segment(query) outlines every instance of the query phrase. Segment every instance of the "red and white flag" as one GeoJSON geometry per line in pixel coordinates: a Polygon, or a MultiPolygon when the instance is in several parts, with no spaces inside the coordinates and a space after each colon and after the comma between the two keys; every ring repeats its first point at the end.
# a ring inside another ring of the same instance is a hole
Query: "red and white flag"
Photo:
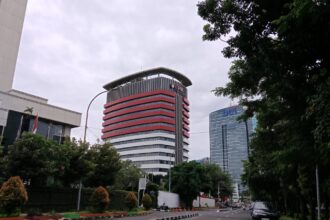
{"type": "Polygon", "coordinates": [[[38,112],[35,118],[32,130],[33,135],[34,134],[36,134],[38,126],[38,112]]]}

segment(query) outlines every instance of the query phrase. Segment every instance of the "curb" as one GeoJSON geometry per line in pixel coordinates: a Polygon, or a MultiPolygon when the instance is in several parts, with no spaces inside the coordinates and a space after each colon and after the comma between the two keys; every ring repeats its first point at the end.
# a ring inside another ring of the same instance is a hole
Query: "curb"
{"type": "Polygon", "coordinates": [[[199,213],[195,213],[191,214],[182,215],[174,216],[161,218],[157,218],[153,220],[172,220],[185,219],[194,217],[199,216],[199,213]]]}

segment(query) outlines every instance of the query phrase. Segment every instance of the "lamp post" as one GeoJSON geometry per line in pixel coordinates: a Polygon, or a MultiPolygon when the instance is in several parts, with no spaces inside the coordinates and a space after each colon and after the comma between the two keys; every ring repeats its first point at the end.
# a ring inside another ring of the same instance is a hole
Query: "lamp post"
{"type": "MultiPolygon", "coordinates": [[[[83,143],[86,144],[86,138],[87,128],[88,120],[89,110],[91,105],[96,98],[102,94],[108,92],[107,90],[100,92],[92,98],[88,105],[86,112],[86,116],[84,130],[83,139],[83,143]]],[[[77,211],[81,210],[80,209],[81,192],[82,188],[82,179],[80,179],[79,186],[78,196],[77,203],[77,211]]]]}

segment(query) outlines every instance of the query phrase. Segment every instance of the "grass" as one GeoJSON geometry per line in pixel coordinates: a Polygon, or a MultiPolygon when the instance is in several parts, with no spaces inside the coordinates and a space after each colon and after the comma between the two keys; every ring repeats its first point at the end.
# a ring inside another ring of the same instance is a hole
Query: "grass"
{"type": "Polygon", "coordinates": [[[279,220],[296,220],[294,218],[287,216],[281,216],[279,220]]]}

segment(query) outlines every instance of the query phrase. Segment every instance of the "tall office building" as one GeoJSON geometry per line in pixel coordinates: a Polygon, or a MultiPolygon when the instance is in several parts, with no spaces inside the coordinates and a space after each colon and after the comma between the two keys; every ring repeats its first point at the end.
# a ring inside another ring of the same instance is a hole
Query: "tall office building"
{"type": "Polygon", "coordinates": [[[17,57],[19,48],[22,30],[27,2],[27,0],[0,0],[0,74],[1,78],[0,83],[0,91],[9,91],[12,87],[16,64],[17,57]]]}
{"type": "Polygon", "coordinates": [[[31,131],[37,114],[39,115],[37,134],[42,135],[46,138],[60,142],[64,139],[65,136],[70,136],[71,128],[80,126],[81,117],[81,113],[76,112],[48,104],[48,100],[44,98],[13,89],[12,88],[20,42],[27,3],[27,0],[0,0],[0,145],[5,146],[5,150],[10,145],[25,132],[31,131]],[[25,111],[29,109],[31,111],[25,111]]]}
{"type": "Polygon", "coordinates": [[[241,182],[241,175],[243,172],[243,160],[247,160],[248,156],[248,146],[249,136],[252,134],[254,127],[251,119],[247,120],[246,123],[237,121],[237,117],[241,115],[244,111],[241,106],[234,106],[222,109],[221,109],[211,113],[209,119],[210,143],[210,159],[211,163],[217,164],[221,167],[223,171],[229,173],[233,180],[236,185],[240,186],[241,182]]]}
{"type": "Polygon", "coordinates": [[[187,87],[192,84],[190,80],[182,74],[170,69],[160,67],[136,73],[106,84],[104,87],[108,91],[103,120],[103,131],[102,139],[111,143],[118,151],[122,159],[132,161],[147,173],[166,175],[170,167],[174,165],[188,160],[189,130],[189,102],[187,98],[187,87]]]}

